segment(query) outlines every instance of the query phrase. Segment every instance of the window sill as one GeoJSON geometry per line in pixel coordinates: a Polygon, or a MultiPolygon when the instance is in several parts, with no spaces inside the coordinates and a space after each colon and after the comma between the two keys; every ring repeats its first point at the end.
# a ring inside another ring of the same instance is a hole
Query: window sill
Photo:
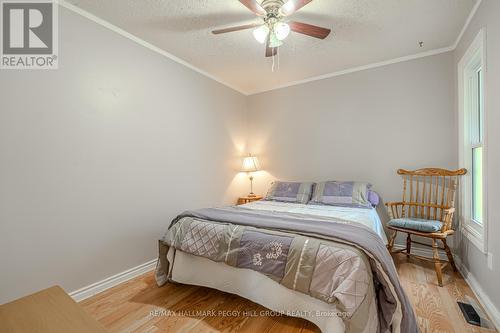
{"type": "Polygon", "coordinates": [[[485,254],[487,253],[487,249],[485,248],[485,244],[483,236],[483,233],[480,232],[470,225],[468,224],[467,224],[461,228],[463,236],[464,234],[468,240],[481,251],[481,253],[485,254]]]}

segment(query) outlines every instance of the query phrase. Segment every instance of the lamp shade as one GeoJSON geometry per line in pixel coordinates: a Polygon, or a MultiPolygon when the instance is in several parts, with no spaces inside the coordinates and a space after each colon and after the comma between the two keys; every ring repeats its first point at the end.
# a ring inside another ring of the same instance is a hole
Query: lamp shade
{"type": "Polygon", "coordinates": [[[262,25],[254,30],[253,33],[254,37],[259,43],[263,44],[266,42],[267,38],[268,35],[270,31],[268,26],[266,25],[262,25]]]}
{"type": "Polygon", "coordinates": [[[274,28],[274,32],[278,40],[282,41],[287,38],[291,30],[290,26],[286,23],[282,22],[279,22],[275,24],[274,28]]]}
{"type": "Polygon", "coordinates": [[[259,161],[258,161],[257,157],[249,155],[243,159],[243,163],[242,166],[241,171],[246,172],[252,172],[259,171],[260,169],[259,161]]]}

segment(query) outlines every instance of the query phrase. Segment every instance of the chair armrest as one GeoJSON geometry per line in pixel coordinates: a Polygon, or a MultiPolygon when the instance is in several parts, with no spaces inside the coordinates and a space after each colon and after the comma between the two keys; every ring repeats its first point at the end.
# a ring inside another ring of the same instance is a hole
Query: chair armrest
{"type": "Polygon", "coordinates": [[[455,210],[455,209],[453,206],[452,208],[444,209],[443,212],[443,226],[441,230],[441,232],[445,232],[451,229],[452,227],[453,218],[455,210]]]}
{"type": "Polygon", "coordinates": [[[402,202],[388,202],[384,204],[389,207],[390,206],[397,206],[405,204],[402,202]]]}
{"type": "Polygon", "coordinates": [[[446,209],[444,211],[445,214],[450,213],[454,214],[453,213],[455,212],[455,208],[453,207],[446,209]]]}
{"type": "Polygon", "coordinates": [[[400,212],[399,208],[400,206],[403,207],[405,203],[401,202],[387,202],[389,203],[385,203],[390,219],[400,218],[400,212]]]}

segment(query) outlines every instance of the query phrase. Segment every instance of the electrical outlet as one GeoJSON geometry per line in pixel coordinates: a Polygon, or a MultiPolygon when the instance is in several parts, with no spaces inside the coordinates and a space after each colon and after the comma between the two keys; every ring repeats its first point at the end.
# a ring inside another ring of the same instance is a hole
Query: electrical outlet
{"type": "Polygon", "coordinates": [[[487,265],[489,269],[489,270],[493,270],[493,257],[492,253],[487,253],[487,265]]]}

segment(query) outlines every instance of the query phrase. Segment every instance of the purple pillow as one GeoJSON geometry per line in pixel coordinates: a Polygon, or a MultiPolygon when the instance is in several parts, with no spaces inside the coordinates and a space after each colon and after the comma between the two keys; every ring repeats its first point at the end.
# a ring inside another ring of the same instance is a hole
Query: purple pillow
{"type": "Polygon", "coordinates": [[[380,202],[380,198],[378,194],[374,191],[370,190],[368,190],[368,200],[374,207],[378,206],[379,202],[380,202]]]}
{"type": "Polygon", "coordinates": [[[306,204],[310,199],[313,189],[313,182],[289,182],[275,181],[272,185],[267,194],[264,200],[278,201],[299,203],[306,204]]]}
{"type": "Polygon", "coordinates": [[[352,207],[363,207],[370,208],[372,204],[368,199],[368,191],[372,186],[368,183],[364,182],[346,181],[324,181],[316,184],[310,204],[318,204],[339,206],[352,207]]]}

